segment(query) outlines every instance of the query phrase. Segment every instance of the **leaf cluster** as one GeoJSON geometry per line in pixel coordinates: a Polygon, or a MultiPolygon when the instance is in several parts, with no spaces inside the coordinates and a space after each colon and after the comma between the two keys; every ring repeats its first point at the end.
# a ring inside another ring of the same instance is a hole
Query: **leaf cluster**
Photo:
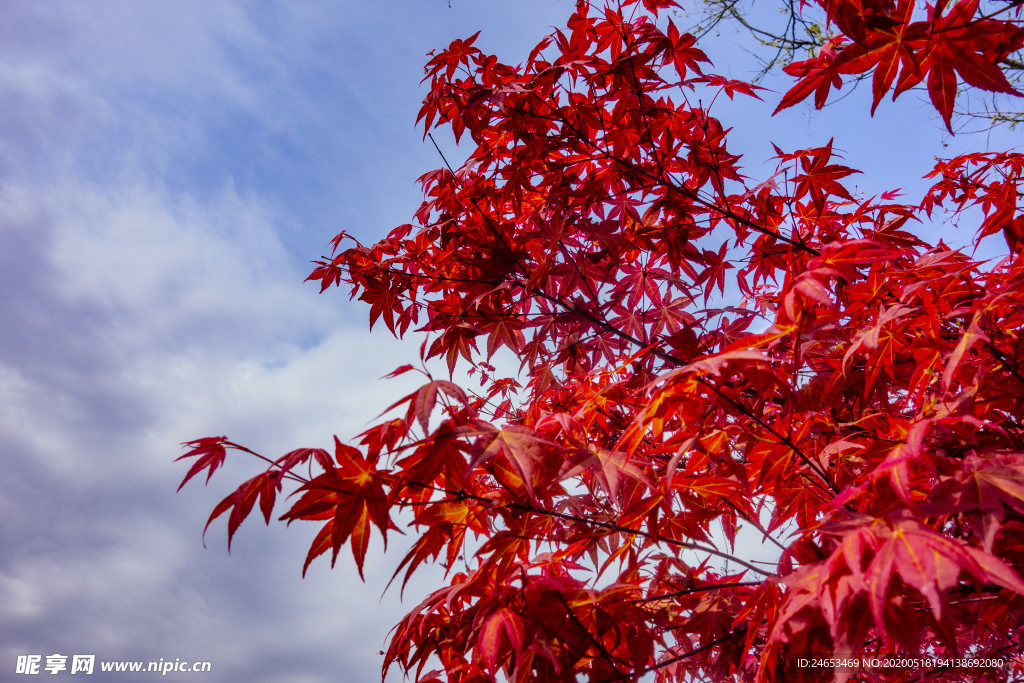
{"type": "MultiPolygon", "coordinates": [[[[505,65],[464,39],[433,55],[425,70],[429,91],[419,115],[426,131],[445,126],[473,149],[464,165],[426,173],[416,219],[369,247],[341,232],[309,278],[322,287],[343,286],[395,335],[422,332],[421,359],[444,358],[450,373],[463,364],[481,379],[475,391],[429,375],[350,445],[291,451],[216,506],[210,521],[227,513],[229,539],[258,502],[267,522],[283,482],[295,482],[297,498],[281,519],[312,521],[321,528],[305,562],[348,545],[361,572],[374,526],[383,539],[402,523],[414,536],[393,577],[405,583],[425,562],[443,565],[447,579],[394,629],[383,671],[397,665],[420,681],[618,681],[652,674],[665,681],[945,680],[1004,680],[1019,674],[992,668],[864,671],[800,668],[799,657],[826,655],[1000,658],[1019,673],[1024,584],[1014,568],[1024,563],[1024,224],[1017,208],[1024,157],[1017,153],[975,154],[938,162],[919,201],[857,196],[846,186],[852,174],[832,145],[777,153],[770,178],[748,179],[711,109],[716,97],[758,97],[757,87],[712,74],[705,53],[663,13],[670,2],[647,0],[598,8],[582,0],[564,28],[553,31],[520,65],[505,65]],[[942,210],[979,225],[975,240],[1003,233],[1009,254],[985,264],[943,244],[929,244],[906,229],[942,210]],[[736,534],[744,527],[778,550],[775,563],[758,564],[736,534]],[[501,348],[520,360],[518,377],[499,377],[489,360],[501,348]]],[[[887,50],[855,42],[810,66],[780,107],[826,85],[849,64],[878,69],[887,50]]],[[[897,31],[946,35],[958,61],[977,65],[1011,49],[975,42],[975,57],[961,56],[959,18],[973,13],[971,2],[933,10],[928,26],[897,31]]],[[[254,453],[220,436],[191,442],[189,478],[221,466],[229,448],[254,453]]],[[[909,16],[898,13],[841,16],[869,42],[909,16]]],[[[961,66],[924,66],[893,46],[908,78],[944,80],[961,66]]]]}

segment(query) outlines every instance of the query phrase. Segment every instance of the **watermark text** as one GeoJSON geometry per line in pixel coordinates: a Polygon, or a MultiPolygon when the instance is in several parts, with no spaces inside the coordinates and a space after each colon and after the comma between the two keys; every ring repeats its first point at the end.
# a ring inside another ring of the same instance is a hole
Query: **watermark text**
{"type": "Polygon", "coordinates": [[[62,673],[91,675],[97,669],[102,672],[147,673],[157,673],[163,675],[170,673],[201,673],[210,672],[213,666],[209,661],[183,661],[179,658],[153,661],[102,661],[97,664],[95,655],[29,654],[16,656],[15,674],[33,675],[46,674],[54,675],[62,673]]]}

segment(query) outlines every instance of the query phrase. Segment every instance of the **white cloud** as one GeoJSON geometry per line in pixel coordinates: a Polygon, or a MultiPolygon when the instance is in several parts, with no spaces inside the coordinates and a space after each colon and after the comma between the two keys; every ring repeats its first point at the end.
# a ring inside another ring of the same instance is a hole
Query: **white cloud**
{"type": "Polygon", "coordinates": [[[260,531],[255,520],[235,541],[235,557],[226,557],[221,523],[209,534],[211,549],[203,553],[199,540],[203,519],[224,492],[260,467],[237,458],[208,492],[195,483],[177,497],[172,491],[188,466],[171,462],[180,441],[223,432],[273,456],[298,445],[328,445],[331,434],[354,436],[402,384],[373,382],[416,351],[348,326],[340,296],[320,296],[288,259],[265,208],[226,189],[209,205],[169,197],[165,191],[138,185],[114,191],[71,183],[56,187],[9,188],[0,195],[0,239],[13,266],[1,275],[7,324],[0,341],[0,446],[8,472],[0,504],[14,525],[2,533],[6,552],[0,566],[0,625],[4,666],[16,654],[45,651],[93,652],[106,659],[180,656],[215,661],[223,680],[290,680],[304,666],[313,680],[324,680],[342,659],[365,677],[377,674],[373,654],[400,613],[398,604],[355,623],[350,615],[373,613],[380,582],[369,603],[361,585],[353,592],[354,571],[345,557],[345,569],[300,582],[299,571],[310,529],[260,531]],[[345,636],[349,646],[331,646],[345,636]]]}

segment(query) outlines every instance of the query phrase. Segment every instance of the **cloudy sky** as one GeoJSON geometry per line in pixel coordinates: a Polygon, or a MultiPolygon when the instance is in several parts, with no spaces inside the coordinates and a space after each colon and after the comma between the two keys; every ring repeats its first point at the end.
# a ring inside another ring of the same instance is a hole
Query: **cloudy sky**
{"type": "MultiPolygon", "coordinates": [[[[321,559],[302,580],[301,563],[315,529],[251,523],[241,529],[228,556],[220,522],[200,542],[209,509],[254,469],[239,457],[206,489],[195,483],[174,494],[186,467],[174,462],[181,441],[222,434],[271,455],[354,435],[405,386],[376,379],[416,357],[418,342],[367,333],[366,310],[302,281],[330,238],[343,228],[369,242],[409,219],[419,200],[413,180],[440,162],[414,126],[425,52],[482,29],[479,46],[514,64],[573,8],[566,0],[486,0],[274,1],[7,0],[0,29],[0,463],[0,678],[9,679],[21,654],[96,654],[98,660],[205,660],[213,663],[211,681],[260,683],[378,680],[388,630],[433,584],[429,571],[409,585],[405,604],[383,589],[401,555],[373,553],[363,585],[345,554],[334,571],[321,559]]],[[[868,119],[865,93],[855,93],[847,106],[817,114],[798,108],[767,121],[775,102],[721,108],[718,114],[735,129],[731,148],[745,154],[750,176],[766,175],[771,140],[789,149],[824,144],[834,135],[865,191],[918,187],[932,157],[971,147],[1009,146],[1007,134],[951,140],[941,133],[933,111],[911,96],[868,119]]],[[[705,45],[724,74],[746,78],[752,66],[733,36],[725,33],[705,45]]],[[[97,671],[93,680],[127,680],[97,671]]]]}

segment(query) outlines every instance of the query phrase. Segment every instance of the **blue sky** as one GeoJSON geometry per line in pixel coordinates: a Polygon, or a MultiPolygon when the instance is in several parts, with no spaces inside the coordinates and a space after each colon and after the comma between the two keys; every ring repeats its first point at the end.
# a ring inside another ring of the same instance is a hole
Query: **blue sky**
{"type": "MultiPolygon", "coordinates": [[[[304,278],[333,235],[344,229],[370,242],[409,218],[419,202],[414,179],[440,162],[413,125],[424,91],[419,83],[426,52],[482,29],[479,46],[514,64],[573,8],[565,0],[398,0],[388,3],[307,0],[292,3],[216,0],[165,2],[8,2],[0,29],[0,456],[0,671],[7,680],[19,654],[96,654],[99,660],[211,660],[217,682],[377,681],[388,630],[438,579],[428,571],[409,585],[403,605],[396,591],[380,596],[401,555],[373,553],[363,585],[345,554],[334,571],[321,559],[302,580],[299,572],[313,528],[245,525],[228,556],[219,521],[201,544],[201,530],[212,505],[255,470],[239,457],[205,489],[195,484],[173,493],[186,468],[172,462],[182,441],[221,433],[270,455],[353,436],[406,385],[376,379],[415,357],[418,345],[367,332],[366,311],[337,292],[320,296],[304,278]]],[[[774,102],[723,106],[718,113],[734,130],[730,148],[745,155],[750,176],[768,175],[771,140],[790,149],[837,141],[865,191],[916,187],[932,156],[1015,144],[1013,133],[948,140],[930,108],[912,95],[868,118],[867,90],[820,114],[798,107],[768,121],[774,102]]],[[[705,45],[721,73],[744,78],[752,63],[726,32],[705,45]]]]}

